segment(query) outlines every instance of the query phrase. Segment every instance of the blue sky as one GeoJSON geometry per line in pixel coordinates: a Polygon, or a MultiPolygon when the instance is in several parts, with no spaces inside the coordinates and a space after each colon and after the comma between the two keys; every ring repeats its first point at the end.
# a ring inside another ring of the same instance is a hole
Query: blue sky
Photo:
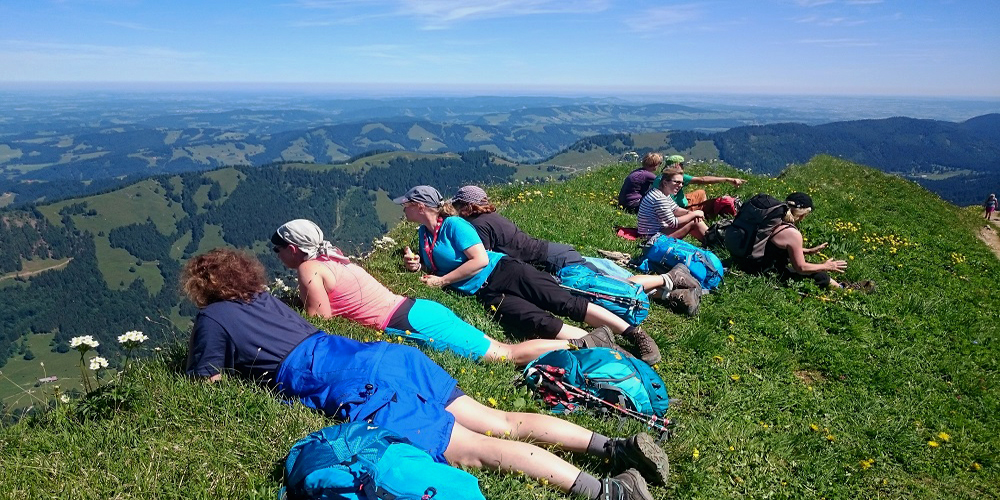
{"type": "Polygon", "coordinates": [[[0,0],[0,85],[18,87],[30,82],[60,82],[83,85],[98,82],[133,82],[152,87],[186,86],[223,88],[271,86],[322,89],[352,89],[413,94],[434,90],[459,93],[584,93],[595,94],[720,93],[854,95],[1000,96],[1000,0],[730,0],[680,2],[636,0],[199,0],[0,0]]]}

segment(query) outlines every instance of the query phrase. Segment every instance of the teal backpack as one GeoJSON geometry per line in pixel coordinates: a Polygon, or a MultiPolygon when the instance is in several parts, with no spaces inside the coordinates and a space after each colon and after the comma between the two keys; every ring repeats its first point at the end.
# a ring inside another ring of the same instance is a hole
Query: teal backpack
{"type": "Polygon", "coordinates": [[[557,277],[562,287],[568,290],[573,294],[587,298],[591,302],[603,307],[633,326],[639,325],[649,314],[649,299],[642,286],[631,282],[625,278],[599,273],[582,264],[573,264],[560,269],[557,277]]]}
{"type": "Polygon", "coordinates": [[[465,471],[434,461],[430,455],[389,430],[363,422],[352,422],[328,427],[312,433],[294,444],[287,457],[284,495],[291,499],[357,500],[484,500],[476,478],[465,471]]]}
{"type": "Polygon", "coordinates": [[[705,291],[710,291],[719,287],[722,283],[725,270],[720,259],[712,251],[697,247],[685,241],[661,234],[647,244],[642,255],[636,258],[632,263],[640,271],[648,273],[665,273],[678,264],[685,264],[689,269],[693,277],[698,280],[705,291]]]}
{"type": "Polygon", "coordinates": [[[550,351],[528,364],[523,373],[526,382],[555,413],[568,413],[586,408],[610,415],[627,416],[641,421],[651,428],[665,433],[670,423],[664,416],[669,406],[669,397],[662,378],[648,365],[626,353],[608,348],[597,347],[584,349],[550,351]]]}

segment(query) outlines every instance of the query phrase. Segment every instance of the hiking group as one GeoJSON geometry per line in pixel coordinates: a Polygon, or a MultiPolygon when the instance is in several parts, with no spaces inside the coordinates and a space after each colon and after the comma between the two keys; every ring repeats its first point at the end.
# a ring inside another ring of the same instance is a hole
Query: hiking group
{"type": "MultiPolygon", "coordinates": [[[[298,295],[306,314],[323,318],[339,317],[410,340],[420,346],[475,359],[509,360],[522,367],[555,350],[612,349],[619,360],[629,352],[651,366],[662,358],[656,340],[639,326],[652,299],[680,312],[696,315],[703,294],[721,284],[722,266],[711,253],[683,242],[651,263],[652,274],[634,274],[606,260],[584,257],[571,245],[533,238],[499,213],[482,188],[466,185],[447,201],[431,186],[415,186],[397,199],[406,219],[418,225],[415,253],[408,245],[403,251],[401,266],[406,272],[423,272],[419,279],[424,285],[474,296],[515,342],[495,340],[437,301],[397,295],[333,245],[315,223],[301,218],[279,226],[269,240],[278,259],[298,276],[298,295]],[[581,274],[592,281],[568,282],[581,274]]],[[[263,265],[251,254],[222,247],[190,259],[181,278],[184,292],[198,308],[190,341],[187,373],[216,382],[227,372],[258,383],[342,422],[366,422],[400,435],[438,463],[521,472],[573,494],[595,499],[651,499],[647,483],[665,484],[668,472],[668,457],[648,433],[613,439],[554,416],[503,411],[484,405],[461,390],[454,378],[417,348],[388,342],[363,342],[320,330],[267,291],[263,265]],[[523,439],[605,459],[613,476],[600,478],[523,439]]],[[[722,215],[736,215],[722,239],[739,266],[750,272],[780,271],[785,278],[812,278],[819,286],[841,286],[827,272],[843,272],[847,264],[839,259],[811,265],[803,256],[821,251],[825,244],[805,249],[797,225],[814,207],[809,195],[793,192],[784,203],[762,194],[741,205],[733,197],[707,198],[704,189],[684,194],[686,184],[745,183],[744,179],[685,175],[682,156],[669,156],[660,177],[654,174],[664,157],[652,152],[626,180],[618,197],[623,209],[637,214],[638,232],[644,255],[651,258],[651,247],[689,235],[702,242],[710,232],[705,220],[722,215]]]]}

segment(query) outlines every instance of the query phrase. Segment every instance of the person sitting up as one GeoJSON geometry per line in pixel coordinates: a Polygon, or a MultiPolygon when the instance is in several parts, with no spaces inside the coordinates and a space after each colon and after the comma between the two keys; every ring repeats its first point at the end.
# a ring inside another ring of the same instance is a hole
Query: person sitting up
{"type": "Polygon", "coordinates": [[[621,208],[630,213],[637,213],[641,199],[648,192],[653,181],[656,177],[655,171],[659,166],[663,160],[662,154],[651,152],[646,154],[642,161],[641,167],[632,171],[625,179],[618,195],[618,202],[621,208]]]}
{"type": "Polygon", "coordinates": [[[606,309],[560,287],[553,277],[524,262],[485,248],[474,227],[460,217],[453,217],[448,209],[443,206],[441,194],[432,186],[416,186],[394,201],[402,206],[407,220],[418,224],[419,254],[404,255],[404,267],[412,273],[424,269],[430,272],[419,279],[431,287],[448,287],[458,292],[477,297],[491,312],[493,317],[510,332],[520,335],[529,334],[547,338],[592,340],[596,342],[602,338],[565,323],[552,313],[559,314],[595,327],[606,327],[614,333],[638,340],[635,345],[646,345],[644,362],[655,364],[660,358],[655,342],[640,328],[632,326],[606,309]]]}
{"type": "MultiPolygon", "coordinates": [[[[759,260],[736,262],[745,271],[751,273],[774,271],[779,273],[780,279],[789,280],[812,279],[819,288],[842,288],[841,284],[830,278],[829,272],[843,273],[847,267],[847,261],[830,259],[820,264],[814,264],[807,261],[804,256],[818,253],[829,245],[825,243],[809,248],[804,248],[803,236],[797,226],[814,208],[813,201],[809,195],[801,192],[792,192],[786,199],[785,203],[789,208],[785,213],[783,221],[774,228],[768,237],[763,258],[759,260]]],[[[871,286],[869,282],[863,282],[862,289],[871,286]]]]}
{"type": "MultiPolygon", "coordinates": [[[[720,215],[735,215],[735,205],[723,204],[724,208],[717,210],[716,199],[708,199],[705,190],[699,189],[685,194],[684,188],[690,184],[706,184],[729,183],[738,188],[745,183],[746,179],[712,176],[694,176],[683,174],[683,183],[679,190],[670,196],[679,207],[689,210],[700,210],[705,214],[707,219],[712,219],[720,215]]],[[[676,168],[683,172],[685,160],[682,155],[671,155],[664,161],[663,174],[669,169],[676,168]]],[[[662,182],[662,173],[653,180],[653,186],[657,186],[662,182]]]]}
{"type": "Polygon", "coordinates": [[[521,472],[533,478],[542,479],[571,494],[597,499],[652,499],[646,481],[664,485],[668,474],[668,457],[648,434],[642,433],[626,438],[610,438],[550,415],[506,412],[483,405],[463,392],[449,374],[415,347],[383,342],[363,343],[341,336],[328,334],[319,330],[265,290],[265,269],[254,256],[230,249],[216,249],[188,260],[180,282],[188,298],[199,308],[190,338],[187,374],[214,382],[220,380],[225,372],[274,389],[283,398],[298,398],[301,403],[342,421],[367,421],[403,436],[442,463],[475,468],[485,467],[508,472],[521,472]],[[529,440],[607,459],[615,476],[600,480],[540,447],[520,441],[529,440]],[[506,440],[489,436],[511,436],[506,440]]]}
{"type": "Polygon", "coordinates": [[[658,186],[656,186],[642,199],[637,217],[638,233],[642,244],[646,243],[659,234],[681,239],[690,234],[698,240],[702,241],[708,228],[704,221],[705,215],[701,210],[689,210],[679,207],[675,202],[673,196],[682,188],[684,174],[679,168],[672,168],[665,171],[658,186]]]}
{"type": "MultiPolygon", "coordinates": [[[[495,360],[509,359],[519,366],[525,365],[544,353],[554,350],[585,346],[594,343],[578,339],[563,340],[535,339],[516,344],[508,344],[497,341],[461,319],[450,309],[434,301],[404,297],[393,293],[358,265],[353,263],[329,242],[325,240],[322,230],[313,222],[305,219],[297,219],[280,226],[271,238],[274,251],[285,266],[296,271],[300,298],[307,314],[327,318],[340,316],[376,329],[389,332],[438,350],[447,350],[462,356],[495,360]]],[[[607,334],[601,331],[591,335],[607,334]]]]}

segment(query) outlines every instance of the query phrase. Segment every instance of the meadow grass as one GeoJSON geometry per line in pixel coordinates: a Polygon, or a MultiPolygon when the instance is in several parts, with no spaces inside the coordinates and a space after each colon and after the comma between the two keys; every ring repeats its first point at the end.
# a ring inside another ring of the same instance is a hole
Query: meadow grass
{"type": "MultiPolygon", "coordinates": [[[[664,445],[671,459],[671,484],[652,489],[657,498],[993,498],[1000,497],[997,345],[1000,263],[974,235],[983,223],[970,210],[957,208],[910,182],[830,157],[819,157],[774,179],[743,175],[727,167],[694,165],[691,172],[745,176],[750,182],[737,190],[728,185],[708,186],[710,194],[770,192],[780,197],[795,190],[811,193],[817,208],[800,226],[810,243],[831,242],[823,254],[850,262],[844,280],[873,279],[879,286],[873,294],[820,290],[810,283],[783,284],[771,277],[729,272],[720,290],[705,297],[697,318],[680,317],[655,304],[644,326],[657,340],[665,358],[657,367],[675,401],[667,415],[676,423],[675,436],[664,445]]],[[[115,497],[272,498],[280,485],[280,460],[295,439],[328,423],[300,407],[283,405],[262,390],[232,380],[213,386],[189,381],[176,371],[176,353],[141,364],[125,381],[128,405],[98,418],[80,419],[80,414],[94,415],[100,397],[77,401],[0,431],[0,497],[31,498],[44,496],[115,497]]],[[[489,191],[503,213],[534,235],[577,245],[584,254],[593,255],[596,248],[636,252],[631,243],[613,236],[613,225],[634,225],[636,220],[613,207],[618,187],[632,165],[618,165],[584,174],[563,184],[500,186],[489,191]]],[[[372,254],[364,266],[396,292],[439,300],[492,336],[504,336],[475,300],[423,286],[416,275],[401,271],[399,249],[414,244],[414,225],[403,223],[389,232],[395,243],[372,254]]],[[[519,370],[510,363],[481,364],[443,353],[428,353],[458,379],[463,390],[483,402],[506,410],[545,411],[517,381],[519,370]]],[[[488,499],[564,498],[563,494],[519,476],[474,470],[488,499]]],[[[642,428],[583,413],[564,417],[608,435],[626,435],[642,428]]],[[[399,341],[340,320],[314,321],[319,328],[360,339],[399,341]]],[[[598,476],[607,472],[601,463],[581,457],[567,457],[598,476]]]]}

